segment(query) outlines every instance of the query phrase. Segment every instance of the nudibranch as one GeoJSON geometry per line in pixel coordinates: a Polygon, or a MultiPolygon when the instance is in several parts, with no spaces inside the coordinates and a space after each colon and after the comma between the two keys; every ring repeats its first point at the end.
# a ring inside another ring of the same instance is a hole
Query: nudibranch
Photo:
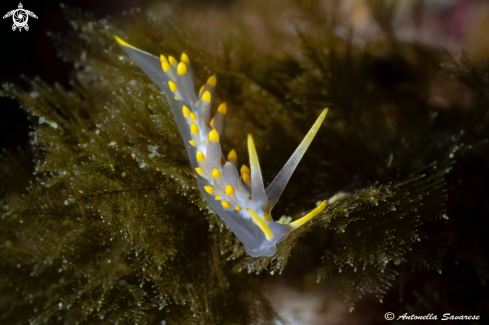
{"type": "Polygon", "coordinates": [[[116,36],[115,38],[125,52],[147,75],[151,80],[157,84],[165,95],[183,140],[202,195],[210,206],[236,235],[244,245],[247,253],[252,257],[273,256],[277,250],[276,245],[287,238],[291,232],[304,224],[319,213],[326,207],[326,200],[308,214],[293,222],[286,224],[281,220],[275,222],[271,216],[271,212],[278,200],[296,167],[319,129],[327,113],[327,109],[324,110],[294,153],[269,186],[265,189],[255,145],[252,136],[248,135],[248,145],[250,168],[244,165],[240,168],[241,176],[238,172],[237,154],[234,149],[230,151],[226,161],[221,150],[220,140],[224,133],[227,108],[226,103],[221,103],[211,121],[209,117],[217,80],[215,75],[211,76],[196,95],[194,88],[194,74],[188,55],[182,52],[179,63],[173,56],[155,56],[136,48],[116,36]]]}

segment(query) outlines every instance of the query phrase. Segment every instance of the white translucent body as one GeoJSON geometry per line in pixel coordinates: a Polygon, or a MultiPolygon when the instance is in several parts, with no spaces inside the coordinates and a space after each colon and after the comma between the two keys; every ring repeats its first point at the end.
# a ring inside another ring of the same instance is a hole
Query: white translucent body
{"type": "MultiPolygon", "coordinates": [[[[248,136],[248,146],[250,157],[251,180],[246,182],[240,177],[235,165],[228,162],[223,165],[224,160],[219,141],[210,141],[209,113],[214,95],[214,89],[212,82],[205,85],[196,97],[194,89],[193,71],[189,62],[185,62],[186,73],[178,74],[176,61],[171,64],[171,70],[163,71],[160,58],[135,48],[121,40],[116,38],[123,49],[132,59],[160,88],[166,97],[184,142],[193,170],[200,168],[203,172],[203,176],[195,173],[198,185],[205,199],[211,207],[237,236],[244,245],[247,253],[252,257],[271,256],[276,252],[276,244],[287,238],[288,234],[325,208],[326,202],[305,217],[291,224],[286,225],[275,222],[270,213],[283,191],[292,174],[320,126],[325,117],[327,110],[323,112],[292,156],[265,191],[259,163],[252,137],[248,136]],[[196,120],[191,120],[189,116],[184,116],[182,109],[184,105],[196,116],[196,120]],[[220,194],[217,201],[214,193],[210,194],[205,190],[205,186],[212,186],[220,194]],[[215,167],[223,178],[214,178],[210,175],[215,167]],[[231,185],[235,192],[226,196],[225,185],[231,185]],[[198,127],[198,133],[191,134],[190,126],[194,122],[198,127]],[[207,90],[211,95],[210,101],[203,101],[202,97],[207,90]],[[198,163],[196,156],[198,150],[206,157],[198,163]],[[177,89],[171,90],[168,84],[173,81],[177,85],[177,89]],[[226,201],[230,203],[228,209],[222,204],[226,201]],[[268,207],[268,215],[264,216],[268,207]],[[254,212],[256,217],[251,217],[254,212]],[[191,139],[194,145],[190,144],[191,139]]],[[[218,131],[219,137],[223,135],[225,114],[215,113],[213,127],[218,131]]]]}

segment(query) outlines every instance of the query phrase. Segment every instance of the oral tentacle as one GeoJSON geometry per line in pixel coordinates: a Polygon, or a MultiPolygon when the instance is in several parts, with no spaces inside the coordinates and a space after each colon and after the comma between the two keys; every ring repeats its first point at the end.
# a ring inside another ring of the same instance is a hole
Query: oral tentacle
{"type": "Polygon", "coordinates": [[[283,191],[296,168],[310,144],[314,138],[326,116],[328,109],[325,109],[318,118],[305,137],[301,143],[275,178],[266,189],[266,194],[271,205],[271,209],[272,209],[280,197],[283,191]]]}
{"type": "Polygon", "coordinates": [[[254,203],[259,205],[261,208],[263,210],[268,202],[264,186],[262,175],[258,158],[254,142],[252,135],[248,135],[248,148],[250,160],[251,174],[251,189],[252,199],[254,203]]]}

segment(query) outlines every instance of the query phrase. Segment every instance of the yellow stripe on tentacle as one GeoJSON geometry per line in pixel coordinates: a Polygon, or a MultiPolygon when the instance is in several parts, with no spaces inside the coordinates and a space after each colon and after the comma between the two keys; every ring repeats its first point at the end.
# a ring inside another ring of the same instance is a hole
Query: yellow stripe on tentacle
{"type": "Polygon", "coordinates": [[[268,226],[252,209],[248,208],[247,207],[247,211],[259,227],[263,232],[264,233],[267,240],[271,241],[274,237],[273,233],[268,226]]]}
{"type": "Polygon", "coordinates": [[[305,224],[308,221],[324,210],[328,202],[325,200],[316,208],[308,214],[301,218],[289,224],[289,226],[293,228],[294,230],[305,224]]]}

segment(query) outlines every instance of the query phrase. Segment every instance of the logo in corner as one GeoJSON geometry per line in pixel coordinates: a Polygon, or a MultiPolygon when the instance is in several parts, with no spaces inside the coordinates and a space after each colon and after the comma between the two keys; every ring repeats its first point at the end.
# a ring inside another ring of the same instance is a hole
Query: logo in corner
{"type": "Polygon", "coordinates": [[[32,12],[28,10],[23,9],[23,7],[22,3],[19,3],[18,8],[9,12],[3,16],[3,19],[7,18],[11,16],[12,16],[13,20],[12,31],[16,31],[17,27],[20,33],[23,27],[27,32],[29,29],[29,27],[27,23],[28,21],[28,17],[30,16],[37,19],[38,17],[32,12]]]}

